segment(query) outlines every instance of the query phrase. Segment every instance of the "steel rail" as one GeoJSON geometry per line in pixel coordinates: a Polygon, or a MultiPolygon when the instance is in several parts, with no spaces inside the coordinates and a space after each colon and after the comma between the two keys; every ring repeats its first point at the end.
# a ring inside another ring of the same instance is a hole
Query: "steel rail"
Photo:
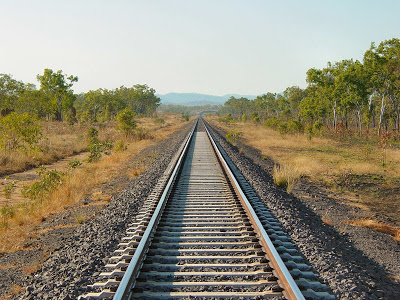
{"type": "Polygon", "coordinates": [[[299,288],[288,270],[264,228],[262,224],[250,203],[240,186],[236,178],[222,155],[211,134],[207,127],[208,125],[203,121],[206,131],[220,162],[227,175],[249,218],[253,228],[258,235],[263,248],[267,255],[278,278],[278,281],[284,289],[284,294],[289,300],[296,299],[305,299],[299,288]]]}
{"type": "Polygon", "coordinates": [[[163,192],[156,208],[142,237],[138,245],[130,263],[123,277],[113,298],[114,300],[130,299],[138,275],[144,259],[148,250],[149,245],[151,242],[151,237],[156,229],[158,223],[166,203],[171,189],[175,180],[184,160],[187,150],[197,126],[199,120],[197,120],[186,141],[185,146],[176,164],[169,180],[163,192]]]}

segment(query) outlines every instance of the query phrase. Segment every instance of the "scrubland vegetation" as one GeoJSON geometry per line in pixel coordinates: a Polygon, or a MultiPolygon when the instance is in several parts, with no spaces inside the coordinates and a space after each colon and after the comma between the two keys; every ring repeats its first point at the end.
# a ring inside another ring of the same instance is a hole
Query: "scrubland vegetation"
{"type": "MultiPolygon", "coordinates": [[[[212,120],[227,131],[227,140],[234,144],[232,136],[242,136],[241,141],[260,150],[264,156],[273,159],[276,163],[273,173],[276,184],[290,191],[301,177],[305,177],[338,194],[344,195],[349,199],[348,204],[358,206],[373,214],[377,212],[389,217],[395,226],[400,226],[400,192],[400,39],[393,39],[381,42],[378,46],[374,44],[365,52],[363,62],[355,61],[351,59],[333,63],[328,63],[326,68],[320,69],[311,68],[307,72],[308,88],[289,87],[281,94],[267,93],[252,100],[231,97],[212,120]]],[[[386,230],[385,224],[364,217],[355,220],[350,224],[378,229],[380,223],[382,230],[399,238],[399,230],[392,227],[392,231],[386,230]]]]}
{"type": "MultiPolygon", "coordinates": [[[[68,206],[80,202],[85,195],[92,193],[95,187],[121,174],[127,161],[145,148],[163,139],[183,125],[189,118],[188,114],[176,115],[155,112],[161,100],[154,95],[155,91],[146,85],[135,85],[129,88],[123,86],[114,90],[100,89],[77,95],[72,92],[73,84],[79,79],[75,76],[69,76],[60,71],[45,69],[42,75],[37,76],[40,88],[21,82],[6,74],[0,74],[0,174],[3,178],[1,183],[2,201],[0,201],[0,251],[11,251],[23,249],[25,238],[31,235],[36,225],[51,214],[61,211],[68,206]],[[19,172],[38,166],[34,181],[28,178],[22,188],[19,181],[11,179],[13,173],[19,172]],[[85,159],[71,159],[60,169],[46,169],[43,165],[86,151],[85,159]]],[[[136,177],[148,167],[145,163],[130,169],[129,177],[136,177]]],[[[111,196],[98,194],[95,198],[103,205],[109,201],[111,196]]],[[[76,216],[77,224],[86,221],[86,216],[76,216]]]]}
{"type": "MultiPolygon", "coordinates": [[[[0,233],[0,239],[5,242],[1,244],[0,251],[13,251],[23,249],[25,238],[31,235],[36,225],[51,214],[64,210],[68,206],[82,201],[84,196],[92,193],[94,188],[118,176],[127,175],[133,178],[142,173],[149,165],[141,164],[137,166],[127,174],[123,174],[127,161],[145,148],[164,139],[182,126],[182,116],[170,115],[164,115],[162,126],[157,119],[147,117],[136,119],[136,128],[142,128],[139,134],[126,135],[117,129],[117,123],[104,124],[99,127],[93,127],[86,133],[84,138],[89,144],[90,151],[86,160],[72,160],[61,170],[47,170],[43,168],[38,168],[40,179],[25,187],[23,191],[26,200],[13,205],[13,197],[16,192],[12,190],[8,204],[1,206],[0,233]],[[103,148],[99,146],[91,147],[90,143],[99,145],[105,141],[114,146],[103,148]]],[[[111,195],[101,193],[95,197],[101,206],[110,201],[111,195]]],[[[77,216],[77,224],[85,221],[85,216],[77,216]]]]}

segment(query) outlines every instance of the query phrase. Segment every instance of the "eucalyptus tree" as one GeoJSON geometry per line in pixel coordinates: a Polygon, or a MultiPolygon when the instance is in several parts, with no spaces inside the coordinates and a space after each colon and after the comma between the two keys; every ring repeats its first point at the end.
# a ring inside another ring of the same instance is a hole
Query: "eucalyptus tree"
{"type": "Polygon", "coordinates": [[[15,79],[11,75],[7,74],[0,74],[0,109],[3,115],[7,114],[15,109],[17,104],[20,93],[24,90],[24,83],[15,79]]]}
{"type": "Polygon", "coordinates": [[[238,115],[236,116],[240,117],[244,114],[248,114],[253,112],[254,111],[252,108],[251,101],[248,99],[244,97],[236,98],[232,96],[224,103],[224,106],[221,112],[226,114],[229,113],[233,115],[238,115]]]}
{"type": "Polygon", "coordinates": [[[261,112],[267,116],[276,116],[278,110],[277,107],[276,99],[276,95],[275,93],[267,92],[267,93],[260,96],[257,96],[255,100],[254,101],[255,107],[261,112]]]}
{"type": "MultiPolygon", "coordinates": [[[[327,67],[322,69],[318,69],[312,68],[307,71],[306,76],[306,80],[310,87],[313,88],[308,90],[313,92],[309,94],[309,97],[316,96],[319,98],[320,106],[324,108],[328,105],[332,108],[333,116],[332,124],[334,129],[337,130],[338,108],[338,98],[335,94],[335,67],[329,61],[327,67]]],[[[312,101],[314,105],[319,103],[312,101]]],[[[305,109],[305,105],[303,105],[303,110],[305,109]]]]}
{"type": "Polygon", "coordinates": [[[301,88],[297,86],[292,86],[287,88],[286,88],[283,93],[284,98],[288,101],[290,106],[290,110],[292,118],[298,118],[299,116],[299,107],[300,103],[304,100],[307,95],[307,90],[301,88]]]}
{"type": "Polygon", "coordinates": [[[78,81],[78,77],[72,75],[68,76],[60,70],[56,72],[50,69],[44,69],[43,75],[37,75],[37,79],[40,83],[40,89],[45,93],[51,97],[52,102],[56,105],[56,109],[55,116],[57,120],[62,121],[63,119],[63,111],[68,110],[72,108],[75,97],[71,88],[72,88],[73,84],[78,81]]]}
{"type": "Polygon", "coordinates": [[[325,101],[325,91],[317,85],[309,85],[306,90],[306,95],[304,99],[299,103],[299,117],[311,125],[316,121],[324,122],[328,115],[328,111],[331,109],[328,101],[325,101]]]}
{"type": "Polygon", "coordinates": [[[400,96],[399,92],[400,82],[400,40],[395,38],[381,42],[378,47],[372,42],[370,49],[365,52],[364,57],[364,64],[370,76],[370,82],[372,89],[371,94],[378,94],[381,98],[378,134],[381,134],[381,132],[387,106],[390,105],[395,114],[395,127],[398,133],[400,131],[400,96]]]}
{"type": "Polygon", "coordinates": [[[35,85],[29,83],[26,84],[24,90],[20,94],[18,102],[15,111],[19,113],[28,113],[34,116],[39,119],[49,118],[55,111],[54,104],[52,107],[50,96],[41,90],[37,90],[35,85]]]}
{"type": "Polygon", "coordinates": [[[369,93],[368,90],[368,78],[363,65],[359,61],[350,60],[343,60],[336,65],[337,69],[335,81],[335,92],[340,101],[340,108],[345,111],[346,117],[346,128],[347,126],[347,114],[349,110],[355,109],[357,113],[357,126],[359,130],[359,134],[361,137],[362,129],[362,110],[367,107],[369,93]]]}
{"type": "Polygon", "coordinates": [[[133,110],[136,114],[141,115],[146,115],[148,116],[154,114],[161,101],[155,94],[155,90],[147,85],[137,84],[129,88],[122,86],[114,91],[115,95],[123,102],[133,110]]]}

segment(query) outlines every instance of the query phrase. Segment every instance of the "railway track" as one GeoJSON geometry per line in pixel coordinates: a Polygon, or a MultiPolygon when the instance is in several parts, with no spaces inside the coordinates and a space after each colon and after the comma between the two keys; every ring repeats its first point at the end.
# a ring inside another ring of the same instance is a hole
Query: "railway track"
{"type": "Polygon", "coordinates": [[[90,287],[95,291],[80,297],[84,299],[112,298],[117,299],[218,299],[222,298],[233,299],[278,299],[333,298],[327,291],[327,287],[318,281],[318,277],[306,263],[288,236],[282,230],[279,223],[271,214],[229,159],[213,140],[212,135],[200,119],[166,172],[162,176],[152,195],[127,231],[127,235],[121,243],[106,267],[110,271],[100,274],[103,279],[90,287]]]}

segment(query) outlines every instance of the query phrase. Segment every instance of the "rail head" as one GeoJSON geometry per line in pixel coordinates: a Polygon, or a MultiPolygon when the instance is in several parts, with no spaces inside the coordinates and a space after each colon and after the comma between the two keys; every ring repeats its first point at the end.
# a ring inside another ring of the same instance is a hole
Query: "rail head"
{"type": "Polygon", "coordinates": [[[233,187],[243,206],[249,217],[251,223],[254,229],[259,236],[262,245],[264,250],[267,254],[272,266],[277,274],[280,283],[284,289],[284,294],[289,300],[296,299],[300,300],[305,299],[298,286],[291,275],[280,256],[264,228],[262,224],[234,175],[215,142],[207,126],[206,122],[203,121],[207,133],[215,152],[233,187]]]}
{"type": "Polygon", "coordinates": [[[170,191],[176,178],[185,156],[189,145],[198,122],[198,119],[194,124],[193,128],[186,139],[184,148],[183,149],[167,183],[147,227],[139,243],[124,275],[113,298],[115,300],[131,299],[132,289],[133,289],[143,261],[145,257],[150,244],[152,235],[156,229],[159,220],[166,203],[170,191]]]}

